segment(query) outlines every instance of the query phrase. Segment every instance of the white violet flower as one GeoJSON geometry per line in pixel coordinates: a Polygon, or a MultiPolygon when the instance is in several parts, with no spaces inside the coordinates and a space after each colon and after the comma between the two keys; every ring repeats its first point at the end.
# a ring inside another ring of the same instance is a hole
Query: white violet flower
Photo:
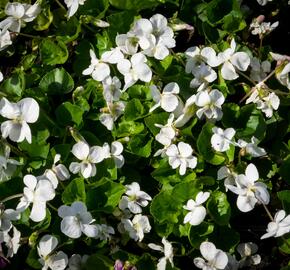
{"type": "Polygon", "coordinates": [[[122,143],[117,141],[115,141],[111,143],[111,145],[110,147],[108,143],[104,143],[103,148],[103,155],[104,159],[113,159],[114,162],[117,168],[121,168],[124,164],[125,162],[124,158],[122,154],[124,148],[123,147],[122,143]]]}
{"type": "Polygon", "coordinates": [[[57,270],[64,270],[66,267],[68,263],[68,258],[66,254],[62,251],[55,252],[56,247],[57,249],[58,242],[57,238],[55,236],[49,235],[44,235],[40,240],[38,245],[37,248],[38,254],[40,257],[39,262],[40,262],[42,266],[42,270],[48,270],[46,269],[57,270]]]}
{"type": "Polygon", "coordinates": [[[81,237],[82,233],[89,237],[97,237],[98,233],[98,226],[91,224],[95,221],[92,216],[87,210],[86,205],[82,202],[75,202],[70,206],[64,205],[58,208],[58,215],[63,219],[61,222],[61,231],[66,235],[71,238],[77,238],[81,237]]]}
{"type": "Polygon", "coordinates": [[[228,189],[229,189],[233,192],[238,195],[237,204],[238,209],[243,212],[247,212],[252,211],[256,203],[269,204],[270,196],[267,190],[267,186],[264,183],[258,182],[259,176],[258,170],[254,164],[249,164],[245,171],[245,175],[241,174],[236,177],[236,186],[231,185],[227,185],[228,189]]]}
{"type": "Polygon", "coordinates": [[[203,257],[203,258],[198,257],[194,259],[194,262],[195,266],[203,270],[217,270],[224,269],[228,263],[228,258],[226,254],[226,253],[221,250],[216,248],[214,244],[210,242],[203,242],[200,246],[200,251],[203,257]]]}
{"type": "Polygon", "coordinates": [[[274,220],[268,224],[267,229],[267,233],[263,235],[262,235],[261,239],[263,239],[271,237],[279,237],[285,234],[290,232],[290,215],[287,215],[286,217],[286,213],[284,210],[280,210],[275,214],[274,219],[274,220]]]}
{"type": "Polygon", "coordinates": [[[86,0],[64,0],[65,4],[66,4],[68,9],[67,16],[69,18],[73,16],[77,11],[79,7],[79,5],[84,5],[84,4],[86,0]]]}
{"type": "Polygon", "coordinates": [[[131,238],[136,241],[142,242],[140,241],[142,241],[144,237],[144,233],[149,233],[151,229],[151,227],[147,216],[144,216],[140,214],[136,214],[132,220],[128,219],[121,219],[121,222],[126,232],[128,232],[130,237],[131,238]]]}
{"type": "Polygon", "coordinates": [[[155,85],[150,86],[152,98],[156,104],[150,109],[150,112],[154,111],[156,108],[160,107],[167,112],[171,112],[175,111],[178,106],[180,101],[178,96],[180,89],[177,83],[173,82],[171,82],[166,85],[161,93],[155,85]]]}
{"type": "Polygon", "coordinates": [[[119,207],[122,211],[123,210],[127,208],[134,214],[137,214],[142,212],[142,208],[140,207],[145,207],[147,206],[149,202],[148,201],[152,200],[151,196],[150,196],[145,192],[140,190],[140,185],[136,182],[134,182],[129,185],[126,185],[126,190],[125,194],[128,196],[122,196],[122,197],[119,203],[119,207]]]}
{"type": "Polygon", "coordinates": [[[9,102],[6,98],[2,98],[0,102],[0,115],[11,120],[6,121],[1,123],[1,127],[2,137],[5,138],[9,137],[12,141],[17,142],[22,142],[25,138],[28,143],[31,143],[31,131],[29,125],[26,123],[33,123],[37,121],[39,114],[39,106],[37,102],[32,98],[25,98],[16,103],[9,102]]]}
{"type": "Polygon", "coordinates": [[[216,127],[213,127],[212,130],[214,134],[212,135],[211,140],[211,144],[215,151],[222,152],[224,152],[230,149],[230,144],[234,144],[233,141],[232,141],[235,134],[235,130],[232,128],[228,128],[224,130],[220,128],[216,127]]]}
{"type": "Polygon", "coordinates": [[[199,107],[201,108],[196,111],[197,118],[201,118],[204,114],[208,119],[214,119],[219,120],[221,119],[223,114],[221,108],[221,107],[225,100],[225,98],[221,92],[215,89],[214,89],[209,92],[206,90],[201,91],[196,94],[195,100],[195,104],[199,107]]]}
{"type": "Polygon", "coordinates": [[[154,250],[159,251],[164,253],[164,257],[163,257],[158,260],[157,269],[158,270],[166,270],[166,265],[168,261],[170,263],[172,268],[174,267],[173,258],[173,249],[172,244],[163,237],[162,240],[163,247],[152,243],[148,244],[148,247],[154,250]]]}
{"type": "Polygon", "coordinates": [[[202,223],[206,215],[206,210],[204,206],[201,205],[209,198],[210,194],[209,192],[204,192],[200,191],[196,196],[195,200],[192,199],[188,200],[187,204],[184,206],[182,207],[185,209],[189,211],[184,218],[183,224],[184,223],[189,223],[193,226],[200,225],[198,224],[202,223]]]}
{"type": "Polygon", "coordinates": [[[46,214],[46,202],[52,200],[55,196],[55,190],[52,185],[50,181],[46,179],[38,179],[34,176],[29,174],[25,175],[23,180],[26,187],[24,187],[23,196],[20,200],[19,204],[17,205],[16,210],[21,212],[28,208],[31,203],[32,207],[29,217],[35,222],[40,222],[45,218],[46,214]]]}
{"type": "Polygon", "coordinates": [[[102,147],[98,146],[89,147],[89,146],[86,142],[80,141],[73,146],[72,151],[73,155],[78,158],[81,162],[81,163],[76,162],[72,162],[69,167],[69,170],[74,174],[81,172],[82,176],[86,178],[92,177],[96,175],[96,168],[95,164],[98,163],[102,162],[104,158],[104,152],[102,147]]]}
{"type": "Polygon", "coordinates": [[[263,156],[267,154],[265,150],[262,148],[257,146],[257,145],[259,142],[259,140],[253,136],[251,139],[251,142],[249,143],[241,139],[238,140],[237,145],[241,148],[245,150],[245,153],[250,155],[253,157],[258,157],[263,156]]]}
{"type": "Polygon", "coordinates": [[[166,155],[168,156],[169,162],[169,163],[173,169],[175,169],[179,167],[179,174],[183,176],[186,172],[186,168],[190,168],[193,169],[196,167],[197,163],[197,158],[193,156],[192,155],[193,151],[192,147],[188,144],[183,142],[179,142],[177,146],[173,144],[168,147],[166,151],[166,155]]]}
{"type": "Polygon", "coordinates": [[[84,269],[86,262],[87,261],[89,257],[88,255],[84,255],[82,256],[78,254],[74,254],[69,258],[68,263],[68,269],[66,270],[80,270],[84,269]]]}

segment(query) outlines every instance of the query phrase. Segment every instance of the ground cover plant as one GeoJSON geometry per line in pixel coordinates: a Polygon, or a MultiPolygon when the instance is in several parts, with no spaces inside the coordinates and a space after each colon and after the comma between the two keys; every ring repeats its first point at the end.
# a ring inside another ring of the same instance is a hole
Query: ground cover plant
{"type": "Polygon", "coordinates": [[[290,143],[289,130],[290,50],[289,22],[290,7],[288,1],[245,0],[68,0],[10,1],[2,0],[0,6],[0,114],[1,121],[0,158],[0,269],[13,269],[91,270],[100,269],[117,270],[222,269],[290,269],[290,143]]]}

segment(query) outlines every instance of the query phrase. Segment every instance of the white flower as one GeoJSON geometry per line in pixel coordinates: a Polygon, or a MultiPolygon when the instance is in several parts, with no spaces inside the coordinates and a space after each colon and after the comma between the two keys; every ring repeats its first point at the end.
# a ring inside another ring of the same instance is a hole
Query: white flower
{"type": "Polygon", "coordinates": [[[56,154],[54,158],[54,162],[51,169],[48,169],[44,172],[44,176],[49,180],[50,180],[54,188],[56,189],[58,185],[58,180],[63,181],[69,179],[70,177],[69,171],[67,169],[63,164],[60,164],[56,165],[57,162],[59,162],[61,157],[60,154],[56,154]]]}
{"type": "Polygon", "coordinates": [[[185,69],[186,73],[192,73],[193,75],[197,73],[201,65],[205,63],[212,67],[216,67],[216,66],[220,65],[220,61],[217,57],[216,53],[213,48],[209,47],[204,47],[206,48],[200,49],[195,46],[196,47],[191,47],[185,51],[185,55],[187,59],[185,69]]]}
{"type": "Polygon", "coordinates": [[[82,74],[85,75],[91,75],[94,80],[98,81],[102,81],[107,77],[110,75],[110,69],[109,65],[102,60],[102,59],[100,60],[97,58],[95,53],[91,48],[90,51],[91,63],[87,69],[83,70],[82,74]]]}
{"type": "Polygon", "coordinates": [[[230,149],[230,144],[234,144],[232,141],[233,138],[235,134],[235,130],[232,128],[228,128],[224,130],[220,128],[216,127],[214,127],[215,128],[212,128],[213,133],[214,133],[211,138],[211,144],[215,151],[222,152],[224,152],[230,149]]]}
{"type": "Polygon", "coordinates": [[[69,167],[69,169],[72,173],[77,174],[75,173],[81,172],[82,176],[86,178],[92,177],[96,175],[96,168],[95,164],[98,163],[102,162],[104,158],[103,152],[103,148],[99,146],[95,146],[91,147],[86,143],[82,141],[80,141],[74,145],[72,149],[72,154],[73,152],[74,156],[81,160],[81,163],[76,162],[72,162],[69,167]]]}
{"type": "Polygon", "coordinates": [[[251,142],[249,143],[241,139],[238,140],[237,145],[241,148],[245,149],[246,154],[248,154],[252,156],[253,157],[258,157],[263,156],[267,154],[265,150],[262,148],[257,146],[258,142],[259,143],[258,139],[253,136],[251,139],[251,142]]]}
{"type": "Polygon", "coordinates": [[[194,78],[190,83],[190,87],[194,88],[198,88],[198,91],[200,91],[206,88],[210,82],[212,82],[216,80],[217,79],[217,75],[215,71],[209,66],[203,63],[199,66],[200,67],[193,72],[194,76],[194,78]]]}
{"type": "Polygon", "coordinates": [[[249,27],[252,31],[250,32],[254,35],[259,35],[260,37],[260,38],[265,35],[268,34],[274,30],[278,27],[279,23],[278,21],[271,24],[270,22],[263,22],[264,18],[265,17],[261,15],[257,17],[259,18],[255,18],[250,25],[250,27],[249,27]]]}
{"type": "Polygon", "coordinates": [[[104,143],[103,148],[103,153],[104,159],[108,159],[112,158],[117,168],[121,168],[124,164],[125,161],[123,155],[121,155],[124,149],[122,143],[118,142],[119,141],[115,141],[111,143],[111,148],[108,143],[104,143]]]}
{"type": "Polygon", "coordinates": [[[154,14],[150,19],[150,21],[152,25],[152,29],[150,29],[150,33],[151,35],[149,39],[149,41],[150,47],[144,50],[143,53],[149,56],[152,56],[157,59],[160,60],[164,59],[165,57],[169,55],[169,51],[168,48],[172,48],[175,47],[174,33],[172,29],[167,25],[167,20],[163,15],[159,14],[154,14]]]}
{"type": "Polygon", "coordinates": [[[11,221],[19,220],[20,216],[19,212],[14,210],[15,209],[9,209],[3,210],[5,209],[0,209],[0,230],[3,231],[8,231],[12,228],[12,224],[11,221]]]}
{"type": "Polygon", "coordinates": [[[127,208],[134,214],[137,214],[142,212],[142,208],[140,207],[145,207],[148,205],[148,201],[152,200],[152,198],[145,192],[140,190],[140,185],[136,182],[134,182],[129,185],[126,185],[126,190],[125,194],[129,196],[122,196],[122,197],[119,203],[119,207],[122,211],[123,210],[127,208]]]}
{"type": "Polygon", "coordinates": [[[195,200],[191,199],[187,202],[186,206],[183,206],[183,208],[189,211],[184,218],[183,224],[184,223],[189,223],[194,226],[198,225],[203,222],[204,219],[206,215],[206,208],[201,205],[209,198],[210,194],[209,192],[204,192],[200,191],[196,196],[196,198],[195,200]]]}
{"type": "Polygon", "coordinates": [[[273,115],[273,110],[277,110],[278,109],[280,104],[280,100],[278,96],[274,93],[272,92],[267,96],[262,98],[262,100],[259,100],[256,102],[258,110],[259,109],[263,111],[261,112],[264,112],[267,118],[271,118],[273,115]]]}
{"type": "Polygon", "coordinates": [[[121,89],[121,83],[119,79],[115,76],[112,78],[109,76],[102,82],[103,86],[103,95],[106,102],[112,102],[119,101],[121,94],[122,94],[121,89]]]}
{"type": "Polygon", "coordinates": [[[181,113],[177,116],[177,118],[174,122],[174,126],[177,127],[182,127],[194,116],[195,112],[195,105],[196,95],[192,95],[187,99],[185,104],[183,108],[181,113]]]}
{"type": "Polygon", "coordinates": [[[8,17],[5,19],[0,23],[0,27],[1,29],[5,28],[8,29],[13,32],[20,32],[20,27],[21,29],[22,22],[30,22],[34,20],[38,15],[41,11],[41,8],[39,4],[35,3],[34,5],[26,4],[16,2],[14,3],[7,3],[6,7],[5,8],[5,12],[8,17]]]}
{"type": "Polygon", "coordinates": [[[120,61],[124,59],[124,56],[119,47],[115,47],[117,48],[112,48],[111,50],[107,51],[104,52],[101,57],[101,60],[104,62],[112,64],[116,64],[120,62],[120,61]]]}
{"type": "Polygon", "coordinates": [[[260,263],[261,262],[261,258],[260,255],[256,254],[258,247],[255,243],[249,242],[247,243],[242,243],[237,246],[237,250],[241,256],[241,260],[239,262],[239,268],[248,267],[252,265],[256,265],[260,263]]]}
{"type": "Polygon", "coordinates": [[[100,122],[109,130],[112,130],[114,126],[114,122],[123,114],[126,106],[126,103],[122,101],[118,101],[116,102],[107,102],[107,107],[101,109],[101,113],[99,117],[100,122]]]}
{"type": "Polygon", "coordinates": [[[155,136],[155,138],[158,142],[166,147],[169,147],[174,139],[176,135],[176,131],[173,122],[174,118],[174,114],[172,113],[171,113],[167,121],[166,125],[156,124],[154,125],[159,128],[161,128],[160,129],[159,133],[155,136]]]}
{"type": "Polygon", "coordinates": [[[227,192],[228,190],[227,185],[236,185],[236,181],[235,180],[237,176],[237,174],[233,171],[231,171],[228,167],[224,166],[223,166],[218,170],[217,175],[217,180],[221,180],[224,179],[224,184],[227,192]]]}
{"type": "Polygon", "coordinates": [[[271,64],[268,60],[261,62],[258,58],[254,57],[252,58],[251,59],[251,64],[250,62],[251,71],[250,75],[251,79],[257,82],[259,82],[266,78],[268,72],[269,73],[271,70],[271,64]]]}
{"type": "Polygon", "coordinates": [[[115,234],[114,228],[105,224],[97,224],[98,232],[97,238],[101,240],[102,241],[106,240],[110,240],[111,239],[111,235],[115,234]]]}
{"type": "Polygon", "coordinates": [[[222,93],[215,89],[209,92],[206,90],[201,91],[196,94],[195,100],[195,104],[199,107],[202,107],[196,111],[197,118],[201,118],[204,114],[208,119],[214,119],[219,120],[221,119],[223,114],[221,108],[222,104],[224,103],[225,99],[222,93]]]}
{"type": "Polygon", "coordinates": [[[218,57],[223,65],[221,69],[221,73],[222,77],[226,80],[233,80],[239,77],[235,70],[235,68],[236,68],[241,71],[246,71],[248,67],[250,64],[250,58],[247,53],[243,52],[237,52],[235,53],[236,48],[236,44],[234,39],[232,39],[231,43],[231,47],[225,50],[225,51],[218,54],[218,57]]]}
{"type": "Polygon", "coordinates": [[[6,257],[13,257],[13,255],[17,254],[17,252],[20,246],[21,233],[13,225],[13,237],[10,236],[8,232],[9,231],[0,231],[0,243],[6,242],[5,243],[5,244],[8,250],[7,249],[7,253],[6,257]]]}
{"type": "Polygon", "coordinates": [[[290,62],[286,64],[281,71],[276,72],[276,76],[278,80],[281,84],[285,86],[289,89],[290,89],[290,82],[289,78],[290,68],[290,62]]]}
{"type": "Polygon", "coordinates": [[[162,240],[163,247],[152,243],[148,244],[148,247],[154,250],[156,250],[164,253],[164,257],[160,258],[157,265],[157,270],[166,270],[166,267],[167,261],[171,264],[172,268],[174,267],[173,258],[173,248],[170,242],[168,241],[163,237],[162,240]]]}
{"type": "MultiPolygon", "coordinates": [[[[3,81],[3,77],[4,79],[2,72],[0,70],[0,82],[3,81]]],[[[1,36],[1,29],[0,31],[0,38],[1,36]]],[[[0,44],[0,48],[1,50],[1,46],[0,44]]]]}
{"type": "Polygon", "coordinates": [[[216,248],[214,244],[210,242],[203,242],[200,246],[200,251],[204,259],[199,257],[194,259],[194,262],[195,266],[203,270],[213,270],[224,269],[228,263],[228,258],[226,254],[226,253],[221,250],[216,248]]]}
{"type": "Polygon", "coordinates": [[[290,215],[287,215],[286,217],[286,213],[284,210],[280,210],[275,214],[274,219],[274,220],[268,224],[267,229],[267,233],[262,236],[261,239],[263,239],[271,237],[279,237],[285,234],[290,232],[290,215]]]}
{"type": "Polygon", "coordinates": [[[144,233],[149,233],[151,229],[151,227],[147,216],[144,216],[140,214],[136,214],[132,220],[132,221],[129,219],[121,219],[121,222],[125,230],[126,231],[130,234],[129,235],[133,240],[141,242],[142,241],[144,237],[144,233]]]}
{"type": "Polygon", "coordinates": [[[46,269],[57,270],[64,270],[66,267],[68,263],[68,258],[66,254],[64,252],[60,251],[56,252],[54,251],[58,245],[58,241],[56,237],[51,235],[44,235],[40,240],[40,241],[37,247],[37,250],[40,257],[39,261],[42,265],[42,270],[48,270],[46,269]]]}
{"type": "Polygon", "coordinates": [[[31,144],[31,131],[29,125],[26,123],[33,123],[37,121],[39,114],[39,106],[37,102],[32,98],[25,98],[16,103],[9,102],[6,98],[2,98],[0,102],[0,115],[6,118],[11,119],[2,123],[1,126],[2,137],[5,138],[9,137],[12,141],[17,142],[22,142],[25,138],[31,144]]]}
{"type": "Polygon", "coordinates": [[[171,112],[175,111],[179,104],[179,99],[178,95],[180,90],[178,84],[174,82],[171,82],[166,85],[161,93],[155,85],[150,86],[152,98],[156,104],[150,109],[150,112],[154,111],[156,108],[160,107],[167,112],[171,112]]]}
{"type": "MultiPolygon", "coordinates": [[[[12,43],[9,31],[8,31],[7,27],[0,29],[0,51],[4,50],[7,47],[12,44],[12,43]]],[[[0,81],[4,80],[3,79],[3,75],[0,71],[1,75],[0,76],[1,77],[0,81]]],[[[1,26],[1,22],[0,24],[1,26]]]]}
{"type": "Polygon", "coordinates": [[[71,17],[77,12],[79,5],[84,5],[84,4],[86,0],[64,0],[65,4],[67,5],[68,9],[67,17],[69,18],[71,17]]]}
{"type": "Polygon", "coordinates": [[[256,203],[269,204],[270,196],[267,190],[267,186],[263,183],[257,181],[259,177],[258,171],[254,164],[249,164],[245,171],[245,175],[241,174],[236,177],[237,186],[227,185],[228,188],[233,192],[238,195],[237,206],[241,212],[247,212],[251,211],[254,207],[256,203]]]}
{"type": "Polygon", "coordinates": [[[96,237],[98,234],[98,229],[96,225],[90,224],[95,221],[92,216],[87,210],[86,205],[82,202],[75,202],[70,206],[62,205],[58,210],[58,215],[63,219],[61,222],[61,231],[66,235],[71,238],[77,238],[81,237],[82,233],[89,237],[96,237]]]}
{"type": "Polygon", "coordinates": [[[125,83],[123,91],[127,89],[134,84],[139,80],[143,81],[144,82],[148,82],[150,81],[152,76],[152,72],[148,65],[146,63],[147,60],[145,56],[141,53],[137,53],[131,56],[130,62],[128,59],[124,59],[120,61],[117,65],[117,67],[120,73],[124,75],[124,77],[125,83]]]}
{"type": "Polygon", "coordinates": [[[0,182],[2,182],[6,181],[10,179],[14,173],[17,165],[21,165],[21,163],[13,159],[9,158],[10,154],[10,147],[6,145],[2,146],[4,147],[3,152],[4,152],[3,155],[0,155],[0,182]]]}
{"type": "Polygon", "coordinates": [[[193,150],[189,144],[183,142],[179,142],[177,146],[174,144],[170,145],[166,151],[166,155],[167,155],[169,159],[169,163],[173,169],[175,169],[179,167],[179,174],[183,176],[186,172],[186,168],[190,168],[192,169],[196,167],[197,163],[197,158],[193,156],[192,155],[193,150]]]}
{"type": "Polygon", "coordinates": [[[23,180],[26,187],[24,187],[23,196],[20,200],[20,202],[17,206],[16,210],[21,212],[25,210],[32,202],[32,208],[30,214],[30,218],[35,222],[40,222],[45,218],[46,214],[46,202],[52,200],[55,196],[55,191],[50,181],[45,179],[38,180],[35,176],[31,175],[25,175],[23,180]]]}
{"type": "Polygon", "coordinates": [[[84,255],[82,256],[78,254],[74,254],[69,258],[68,263],[68,269],[66,270],[80,270],[84,269],[85,264],[89,257],[88,255],[84,255]]]}

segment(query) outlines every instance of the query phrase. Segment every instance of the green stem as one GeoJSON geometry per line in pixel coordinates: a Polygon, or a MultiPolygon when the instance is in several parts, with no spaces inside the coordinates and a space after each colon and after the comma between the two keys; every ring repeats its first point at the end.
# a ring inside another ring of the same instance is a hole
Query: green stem
{"type": "Polygon", "coordinates": [[[37,39],[41,39],[44,37],[36,36],[32,35],[18,32],[11,32],[12,34],[16,34],[17,35],[26,37],[31,38],[37,39]]]}
{"type": "Polygon", "coordinates": [[[17,148],[14,146],[10,144],[3,138],[1,140],[3,144],[7,145],[11,150],[11,151],[19,156],[21,156],[25,158],[26,158],[28,157],[17,148]]]}
{"type": "Polygon", "coordinates": [[[4,203],[8,201],[13,199],[22,197],[23,195],[23,193],[18,193],[20,194],[15,194],[8,197],[7,197],[1,201],[0,202],[0,203],[4,203]]]}
{"type": "Polygon", "coordinates": [[[61,8],[65,10],[67,9],[62,5],[63,4],[58,1],[60,0],[55,0],[55,1],[59,6],[61,8]]]}
{"type": "Polygon", "coordinates": [[[48,206],[53,210],[57,212],[58,212],[58,209],[54,207],[51,203],[47,203],[48,206]]]}

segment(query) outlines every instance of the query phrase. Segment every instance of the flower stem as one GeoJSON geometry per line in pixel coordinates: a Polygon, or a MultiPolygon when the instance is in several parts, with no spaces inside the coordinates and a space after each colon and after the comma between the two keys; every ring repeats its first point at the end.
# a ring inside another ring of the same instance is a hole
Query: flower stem
{"type": "Polygon", "coordinates": [[[55,1],[59,6],[61,8],[65,10],[67,9],[61,4],[62,3],[58,1],[60,0],[55,0],[55,1]]]}
{"type": "Polygon", "coordinates": [[[17,32],[12,32],[10,33],[15,34],[21,36],[28,37],[29,38],[42,39],[42,37],[38,36],[36,36],[28,34],[17,32]]]}
{"type": "Polygon", "coordinates": [[[47,205],[53,210],[57,212],[58,212],[58,209],[51,204],[47,202],[47,205]]]}
{"type": "Polygon", "coordinates": [[[23,193],[18,193],[20,194],[15,194],[5,198],[6,199],[1,200],[0,203],[4,203],[8,201],[13,199],[22,197],[23,195],[23,193]]]}

